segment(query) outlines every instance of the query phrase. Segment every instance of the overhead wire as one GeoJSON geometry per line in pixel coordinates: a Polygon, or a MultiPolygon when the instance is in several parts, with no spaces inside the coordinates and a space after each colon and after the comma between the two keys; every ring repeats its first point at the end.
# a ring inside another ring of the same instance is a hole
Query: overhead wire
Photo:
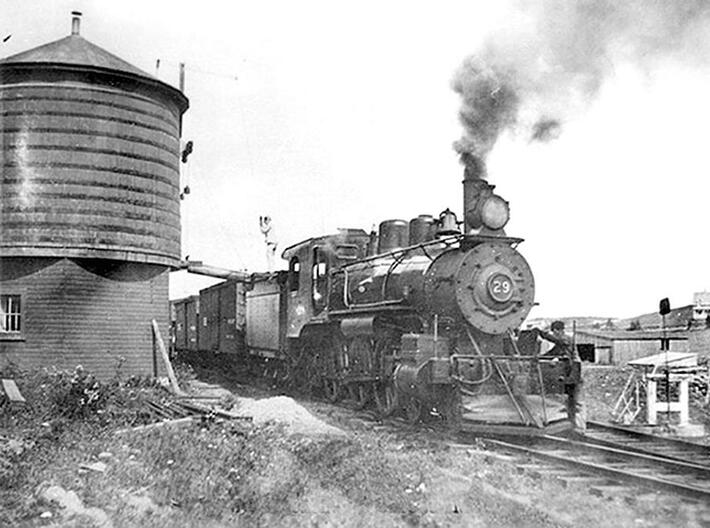
{"type": "MultiPolygon", "coordinates": [[[[183,202],[185,214],[183,220],[183,254],[189,254],[190,241],[191,215],[190,207],[184,199],[186,194],[190,194],[190,183],[192,170],[191,163],[188,161],[180,164],[185,168],[181,171],[182,181],[180,189],[180,197],[183,202]]],[[[226,74],[192,66],[184,62],[158,58],[156,61],[156,77],[160,72],[160,67],[163,63],[175,66],[180,66],[189,72],[237,81],[239,77],[236,75],[226,74]]],[[[246,148],[249,164],[249,172],[252,179],[254,178],[254,172],[251,145],[247,134],[245,138],[246,148]]],[[[231,246],[240,264],[240,268],[245,268],[245,261],[238,249],[238,243],[231,246]]],[[[243,122],[245,121],[245,115],[241,101],[237,98],[239,111],[243,122]]]]}

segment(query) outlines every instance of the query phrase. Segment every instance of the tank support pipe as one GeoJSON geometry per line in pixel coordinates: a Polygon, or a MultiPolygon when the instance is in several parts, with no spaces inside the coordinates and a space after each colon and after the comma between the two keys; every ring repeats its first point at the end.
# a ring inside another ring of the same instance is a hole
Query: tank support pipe
{"type": "Polygon", "coordinates": [[[434,316],[433,328],[434,342],[433,347],[434,345],[434,357],[438,358],[438,352],[437,348],[438,340],[438,314],[435,313],[434,316]]]}
{"type": "Polygon", "coordinates": [[[182,261],[179,269],[188,271],[190,273],[240,282],[248,282],[252,281],[252,274],[245,272],[232,270],[206,265],[201,262],[182,261]]]}

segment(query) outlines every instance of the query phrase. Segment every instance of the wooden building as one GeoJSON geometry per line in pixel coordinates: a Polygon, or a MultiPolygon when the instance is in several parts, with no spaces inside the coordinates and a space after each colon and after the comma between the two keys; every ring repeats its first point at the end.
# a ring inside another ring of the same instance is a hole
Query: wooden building
{"type": "MultiPolygon", "coordinates": [[[[578,349],[585,352],[582,359],[599,364],[612,365],[624,365],[633,360],[659,353],[661,349],[661,340],[664,334],[661,330],[639,331],[617,330],[592,330],[586,329],[576,331],[575,339],[578,349]]],[[[688,352],[688,330],[668,330],[665,334],[669,341],[670,350],[674,352],[688,352]]]]}
{"type": "Polygon", "coordinates": [[[168,335],[168,272],[180,263],[179,169],[179,144],[182,116],[189,104],[182,92],[156,79],[79,36],[79,18],[73,18],[71,35],[0,61],[0,149],[0,367],[12,362],[22,368],[53,367],[70,370],[79,365],[100,378],[112,377],[118,370],[125,375],[154,375],[152,320],[156,320],[165,339],[168,335]]]}

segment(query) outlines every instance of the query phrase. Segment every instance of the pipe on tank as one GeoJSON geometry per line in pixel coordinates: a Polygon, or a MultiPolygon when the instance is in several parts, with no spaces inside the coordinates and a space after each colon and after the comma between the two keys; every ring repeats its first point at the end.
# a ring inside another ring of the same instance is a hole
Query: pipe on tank
{"type": "Polygon", "coordinates": [[[82,13],[78,11],[72,11],[72,19],[71,34],[77,36],[80,34],[80,24],[82,13]]]}
{"type": "Polygon", "coordinates": [[[197,261],[193,262],[187,261],[181,261],[179,269],[185,270],[189,273],[197,274],[217,278],[242,282],[248,282],[252,280],[252,275],[246,272],[231,270],[203,264],[202,262],[197,261]]]}

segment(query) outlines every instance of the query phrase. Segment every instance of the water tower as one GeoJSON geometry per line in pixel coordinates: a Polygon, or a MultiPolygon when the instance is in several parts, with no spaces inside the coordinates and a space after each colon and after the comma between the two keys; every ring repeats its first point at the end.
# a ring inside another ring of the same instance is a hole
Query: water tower
{"type": "Polygon", "coordinates": [[[180,260],[179,149],[182,116],[189,104],[183,93],[138,69],[80,36],[79,14],[75,12],[70,36],[0,60],[0,366],[12,362],[24,368],[51,366],[70,369],[79,364],[101,378],[111,377],[120,363],[123,374],[151,375],[154,371],[151,320],[156,319],[164,337],[168,334],[168,274],[180,260]]]}

